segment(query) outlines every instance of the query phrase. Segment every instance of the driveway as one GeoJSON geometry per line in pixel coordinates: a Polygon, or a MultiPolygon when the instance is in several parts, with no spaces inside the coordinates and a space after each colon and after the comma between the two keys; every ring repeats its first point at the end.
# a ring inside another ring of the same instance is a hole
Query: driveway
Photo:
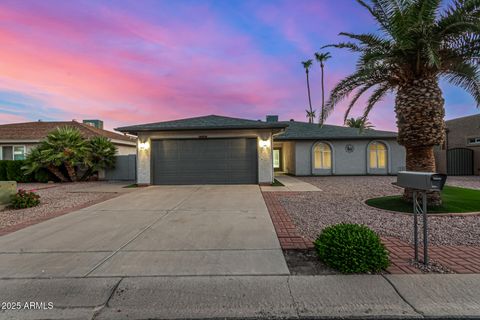
{"type": "Polygon", "coordinates": [[[255,185],[224,185],[220,186],[151,186],[101,203],[18,231],[0,238],[0,278],[27,278],[123,276],[217,275],[271,275],[288,274],[288,270],[259,187],[255,185]]]}

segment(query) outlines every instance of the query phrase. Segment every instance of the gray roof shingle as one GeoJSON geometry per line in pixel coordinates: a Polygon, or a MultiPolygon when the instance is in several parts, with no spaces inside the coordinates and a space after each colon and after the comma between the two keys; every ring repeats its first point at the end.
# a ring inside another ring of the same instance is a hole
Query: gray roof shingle
{"type": "Polygon", "coordinates": [[[209,115],[207,116],[197,117],[177,120],[153,123],[116,128],[115,131],[134,133],[149,131],[169,131],[192,130],[205,130],[228,129],[280,129],[285,128],[288,124],[277,122],[275,123],[228,117],[213,115],[209,115]]]}
{"type": "Polygon", "coordinates": [[[358,128],[354,128],[332,125],[324,125],[321,127],[317,124],[312,124],[303,122],[291,121],[283,121],[278,123],[288,124],[288,126],[284,132],[275,136],[275,140],[299,140],[326,139],[330,140],[353,139],[366,139],[397,138],[397,132],[383,131],[370,129],[364,130],[361,133],[358,128]]]}

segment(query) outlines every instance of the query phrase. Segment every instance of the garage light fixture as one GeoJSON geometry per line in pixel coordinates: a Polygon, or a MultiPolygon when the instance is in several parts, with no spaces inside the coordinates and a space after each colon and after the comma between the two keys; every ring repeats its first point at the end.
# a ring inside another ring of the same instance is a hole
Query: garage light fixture
{"type": "Polygon", "coordinates": [[[262,148],[269,148],[271,144],[270,141],[270,139],[266,139],[268,140],[259,140],[259,146],[262,148]]]}
{"type": "Polygon", "coordinates": [[[147,142],[140,142],[139,145],[139,149],[141,150],[145,150],[149,149],[149,143],[147,142]]]}

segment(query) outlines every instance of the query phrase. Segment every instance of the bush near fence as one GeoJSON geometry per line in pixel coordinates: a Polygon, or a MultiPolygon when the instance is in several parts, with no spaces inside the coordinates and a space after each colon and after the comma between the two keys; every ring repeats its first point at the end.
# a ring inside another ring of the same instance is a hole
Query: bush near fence
{"type": "Polygon", "coordinates": [[[25,175],[22,168],[25,164],[25,160],[0,160],[0,181],[15,181],[20,183],[31,182],[40,182],[45,183],[49,181],[54,181],[54,179],[50,173],[46,170],[42,169],[32,175],[25,175]]]}

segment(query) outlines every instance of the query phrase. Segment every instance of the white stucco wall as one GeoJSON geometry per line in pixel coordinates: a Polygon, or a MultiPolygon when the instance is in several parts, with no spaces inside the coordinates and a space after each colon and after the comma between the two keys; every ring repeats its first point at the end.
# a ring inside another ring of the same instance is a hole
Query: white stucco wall
{"type": "Polygon", "coordinates": [[[145,135],[139,134],[137,141],[137,163],[136,161],[137,169],[137,184],[151,184],[151,140],[149,135],[145,135]],[[140,143],[147,143],[148,148],[144,149],[139,148],[140,143]]]}
{"type": "MultiPolygon", "coordinates": [[[[312,148],[315,143],[320,142],[328,142],[332,147],[333,160],[332,163],[332,174],[337,175],[361,175],[372,174],[372,172],[367,172],[367,148],[369,143],[376,140],[336,140],[332,141],[326,140],[320,140],[316,141],[295,141],[295,175],[312,175],[312,148]],[[355,150],[349,154],[345,148],[347,144],[352,144],[355,150]]],[[[388,151],[388,174],[395,174],[405,166],[405,151],[403,147],[399,145],[393,138],[386,140],[377,140],[386,143],[388,151]]]]}
{"type": "Polygon", "coordinates": [[[258,183],[267,184],[272,183],[274,178],[273,163],[272,134],[270,130],[205,130],[203,131],[186,131],[156,132],[140,133],[138,136],[138,142],[148,142],[149,148],[146,150],[140,150],[137,143],[137,183],[142,184],[151,184],[151,141],[158,139],[173,139],[177,138],[192,139],[197,139],[201,136],[206,136],[209,138],[257,138],[258,172],[258,183]],[[269,140],[269,146],[265,148],[259,146],[259,140],[269,140]]]}
{"type": "Polygon", "coordinates": [[[257,138],[257,143],[258,165],[258,182],[261,184],[269,184],[273,182],[274,177],[273,158],[272,137],[271,132],[261,132],[257,138]],[[265,147],[260,146],[260,140],[268,141],[269,146],[265,147]]]}

